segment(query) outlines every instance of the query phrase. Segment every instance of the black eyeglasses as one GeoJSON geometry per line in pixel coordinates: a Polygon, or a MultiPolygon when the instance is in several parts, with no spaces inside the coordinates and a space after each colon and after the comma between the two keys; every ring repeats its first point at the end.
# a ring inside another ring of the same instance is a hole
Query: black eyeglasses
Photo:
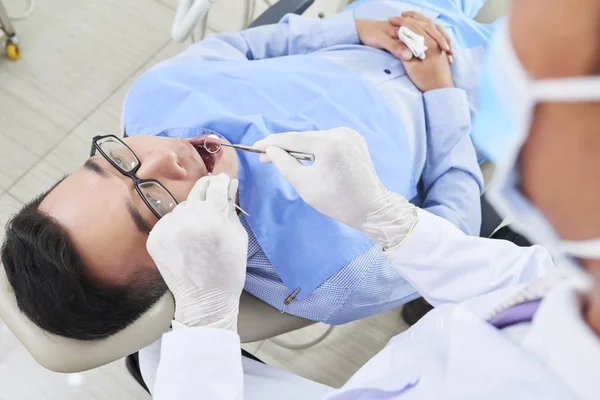
{"type": "Polygon", "coordinates": [[[140,167],[141,163],[139,159],[131,149],[120,139],[114,135],[105,135],[93,137],[90,157],[94,156],[97,151],[115,168],[123,175],[131,178],[134,182],[135,189],[148,207],[158,219],[172,211],[178,203],[167,189],[162,184],[155,180],[147,180],[139,179],[135,174],[140,167]]]}

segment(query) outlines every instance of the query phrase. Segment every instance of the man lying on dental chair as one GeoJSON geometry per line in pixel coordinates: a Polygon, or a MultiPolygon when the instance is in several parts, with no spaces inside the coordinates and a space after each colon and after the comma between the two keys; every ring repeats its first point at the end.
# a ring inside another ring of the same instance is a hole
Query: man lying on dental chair
{"type": "MultiPolygon", "coordinates": [[[[1,258],[21,310],[44,330],[66,337],[89,340],[106,337],[125,328],[160,298],[167,288],[146,248],[147,235],[158,220],[187,198],[194,184],[204,175],[223,173],[239,179],[238,205],[250,215],[240,217],[249,237],[245,290],[289,314],[336,325],[382,312],[419,296],[416,291],[383,256],[380,248],[356,230],[324,216],[307,205],[273,167],[262,165],[256,153],[237,153],[229,147],[212,156],[199,146],[208,134],[219,134],[231,143],[251,144],[276,132],[323,130],[345,125],[365,136],[378,174],[386,187],[473,236],[479,233],[482,178],[469,134],[473,92],[482,53],[493,28],[472,21],[478,7],[461,3],[366,1],[323,21],[288,15],[279,24],[208,37],[177,56],[152,68],[134,83],[124,102],[122,131],[125,140],[110,135],[94,139],[92,156],[83,166],[21,210],[9,224],[1,258]],[[396,37],[401,25],[426,38],[427,58],[419,61],[396,37]]],[[[515,257],[521,257],[530,250],[515,248],[515,257]]]]}

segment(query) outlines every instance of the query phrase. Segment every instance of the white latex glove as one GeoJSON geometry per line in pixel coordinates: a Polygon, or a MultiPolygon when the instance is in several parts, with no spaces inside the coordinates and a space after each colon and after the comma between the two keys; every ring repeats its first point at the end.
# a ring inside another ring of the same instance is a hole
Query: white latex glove
{"type": "Polygon", "coordinates": [[[347,128],[336,128],[329,131],[284,133],[270,136],[256,143],[254,147],[267,151],[261,157],[261,162],[272,162],[275,166],[297,191],[303,200],[322,213],[363,232],[386,248],[390,248],[399,245],[413,229],[418,219],[416,208],[401,195],[391,192],[384,187],[376,173],[364,138],[356,132],[347,128]],[[311,153],[315,155],[315,161],[311,166],[303,165],[282,149],[311,153]]]}
{"type": "Polygon", "coordinates": [[[245,279],[248,237],[235,211],[234,203],[238,185],[238,180],[231,180],[225,173],[215,176],[203,177],[196,184],[189,195],[187,201],[181,203],[169,214],[160,219],[150,233],[147,243],[147,248],[174,297],[176,305],[175,314],[176,321],[190,327],[202,326],[227,329],[236,332],[240,298],[244,285],[245,279]]]}

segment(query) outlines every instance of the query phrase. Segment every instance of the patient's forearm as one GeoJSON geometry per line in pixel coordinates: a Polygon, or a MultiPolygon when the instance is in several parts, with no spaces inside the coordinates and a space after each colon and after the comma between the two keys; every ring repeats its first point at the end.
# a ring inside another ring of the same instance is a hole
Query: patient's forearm
{"type": "Polygon", "coordinates": [[[200,58],[205,61],[220,60],[257,60],[297,54],[304,54],[313,52],[323,48],[340,44],[358,44],[359,40],[353,15],[351,12],[344,12],[322,20],[317,20],[295,15],[287,15],[280,23],[262,26],[245,30],[240,32],[231,32],[212,35],[192,46],[182,54],[186,57],[200,58]]]}
{"type": "Polygon", "coordinates": [[[483,185],[483,181],[473,145],[470,138],[471,126],[469,107],[465,92],[461,89],[452,88],[431,91],[424,94],[427,123],[427,158],[422,177],[424,197],[420,207],[447,220],[469,235],[479,235],[481,220],[480,196],[483,185]]]}

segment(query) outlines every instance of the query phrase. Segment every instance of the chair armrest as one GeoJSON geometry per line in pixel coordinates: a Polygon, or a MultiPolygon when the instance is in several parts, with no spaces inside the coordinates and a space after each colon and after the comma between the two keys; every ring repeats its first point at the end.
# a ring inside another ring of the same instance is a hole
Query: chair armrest
{"type": "Polygon", "coordinates": [[[315,323],[316,322],[288,314],[281,313],[280,311],[246,292],[242,292],[238,321],[238,331],[242,343],[246,343],[264,340],[276,336],[299,329],[315,323]]]}
{"type": "Polygon", "coordinates": [[[268,9],[249,25],[248,28],[251,28],[269,24],[274,24],[280,21],[285,14],[291,13],[301,15],[309,6],[313,4],[314,0],[280,0],[268,9]]]}
{"type": "Polygon", "coordinates": [[[493,207],[486,199],[485,195],[481,195],[481,200],[482,222],[480,233],[480,237],[489,238],[503,222],[503,219],[493,207]]]}

